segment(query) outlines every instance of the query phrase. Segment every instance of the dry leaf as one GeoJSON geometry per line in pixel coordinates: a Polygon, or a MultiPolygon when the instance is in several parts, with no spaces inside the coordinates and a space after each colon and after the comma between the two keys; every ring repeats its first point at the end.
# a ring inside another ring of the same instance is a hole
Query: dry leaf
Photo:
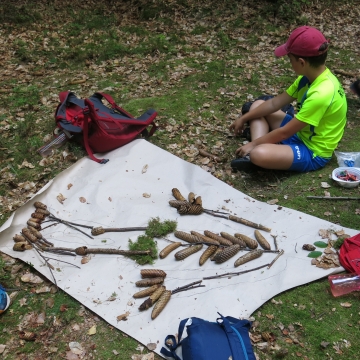
{"type": "Polygon", "coordinates": [[[142,169],[142,173],[146,173],[148,169],[148,165],[146,165],[148,164],[144,165],[142,169]]]}
{"type": "Polygon", "coordinates": [[[39,277],[35,275],[30,273],[26,273],[21,277],[21,281],[26,282],[28,282],[34,284],[38,284],[43,283],[43,280],[39,277]]]}
{"type": "Polygon", "coordinates": [[[147,346],[148,350],[152,351],[156,349],[157,345],[156,343],[149,343],[145,346],[147,346]]]}
{"type": "Polygon", "coordinates": [[[19,303],[20,307],[27,305],[27,303],[26,305],[27,299],[25,298],[23,298],[19,300],[19,303]]]}
{"type": "Polygon", "coordinates": [[[78,355],[75,354],[71,351],[67,351],[66,354],[65,360],[79,360],[80,358],[79,359],[78,355]]]}
{"type": "Polygon", "coordinates": [[[142,353],[144,349],[144,347],[139,344],[138,345],[135,350],[140,351],[140,353],[142,353]]]}
{"type": "Polygon", "coordinates": [[[85,203],[86,201],[87,200],[83,197],[80,197],[79,200],[81,203],[85,203]]]}
{"type": "Polygon", "coordinates": [[[39,314],[36,320],[36,323],[39,324],[44,324],[45,320],[45,312],[43,312],[39,314]]]}
{"type": "Polygon", "coordinates": [[[332,186],[330,185],[326,182],[321,182],[321,187],[324,188],[329,188],[332,186]]]}
{"type": "Polygon", "coordinates": [[[66,199],[61,193],[55,198],[62,204],[63,204],[63,203],[66,199]]]}
{"type": "Polygon", "coordinates": [[[145,193],[144,193],[141,195],[145,198],[150,198],[151,196],[151,194],[145,193]]]}
{"type": "Polygon", "coordinates": [[[2,344],[0,344],[0,353],[1,355],[4,351],[6,347],[6,345],[2,344]]]}
{"type": "Polygon", "coordinates": [[[69,183],[67,186],[68,191],[73,185],[74,184],[69,183]]]}
{"type": "Polygon", "coordinates": [[[333,214],[330,212],[324,212],[324,215],[326,216],[330,216],[333,214]]]}
{"type": "Polygon", "coordinates": [[[330,192],[326,191],[324,191],[324,196],[326,197],[330,197],[331,196],[330,192]]]}
{"type": "Polygon", "coordinates": [[[347,308],[349,308],[353,305],[351,303],[347,302],[343,303],[340,303],[341,306],[347,308]]]}
{"type": "Polygon", "coordinates": [[[80,343],[76,342],[70,342],[68,345],[72,353],[77,354],[75,355],[79,355],[82,354],[84,350],[83,349],[80,343]]]}
{"type": "Polygon", "coordinates": [[[96,325],[94,325],[89,329],[87,334],[90,335],[92,335],[96,334],[96,325]]]}
{"type": "Polygon", "coordinates": [[[355,214],[358,214],[356,215],[360,214],[360,209],[358,208],[356,209],[355,210],[355,214]]]}
{"type": "Polygon", "coordinates": [[[128,316],[129,316],[130,312],[127,311],[126,313],[121,315],[117,316],[117,321],[126,321],[128,316]]]}
{"type": "Polygon", "coordinates": [[[278,203],[279,200],[277,199],[271,199],[273,200],[269,200],[268,199],[267,204],[273,205],[277,203],[278,203]]]}
{"type": "Polygon", "coordinates": [[[38,294],[41,293],[45,293],[50,292],[50,287],[48,286],[44,286],[36,290],[37,295],[38,294]]]}
{"type": "Polygon", "coordinates": [[[83,256],[81,260],[81,264],[85,264],[89,262],[91,258],[89,255],[85,255],[87,256],[83,256]]]}
{"type": "Polygon", "coordinates": [[[107,199],[111,202],[112,202],[112,198],[110,197],[107,199]]]}

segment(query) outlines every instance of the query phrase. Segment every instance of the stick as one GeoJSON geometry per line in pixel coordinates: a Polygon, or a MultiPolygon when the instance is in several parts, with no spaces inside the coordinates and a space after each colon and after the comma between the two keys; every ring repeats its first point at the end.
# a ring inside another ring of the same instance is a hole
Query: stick
{"type": "Polygon", "coordinates": [[[265,267],[269,266],[271,264],[266,264],[252,269],[241,271],[242,272],[227,273],[214,276],[208,277],[204,277],[203,280],[206,280],[219,278],[227,276],[235,276],[244,274],[250,272],[258,270],[265,267]]]}
{"type": "Polygon", "coordinates": [[[146,231],[147,229],[147,227],[136,227],[118,228],[111,228],[95,227],[97,228],[92,228],[91,232],[94,236],[102,234],[106,232],[120,232],[139,231],[146,231]]]}
{"type": "Polygon", "coordinates": [[[319,199],[336,200],[360,200],[360,197],[345,197],[339,196],[341,197],[322,196],[307,196],[307,199],[319,199]]]}
{"type": "Polygon", "coordinates": [[[218,162],[222,161],[220,160],[222,159],[217,156],[212,154],[202,149],[199,149],[199,154],[206,157],[209,157],[218,162]]]}
{"type": "MultiPolygon", "coordinates": [[[[90,238],[93,239],[93,237],[92,237],[81,230],[72,225],[71,224],[71,223],[61,219],[57,218],[52,215],[49,216],[51,217],[60,223],[61,223],[71,228],[80,232],[90,238]]],[[[82,226],[81,224],[80,226],[82,226]]]]}
{"type": "Polygon", "coordinates": [[[271,267],[279,257],[283,254],[284,254],[284,250],[281,250],[280,252],[275,258],[268,266],[268,269],[272,268],[271,267]]]}
{"type": "Polygon", "coordinates": [[[198,285],[196,286],[192,286],[185,289],[183,289],[176,291],[177,292],[172,291],[172,294],[180,292],[185,291],[192,289],[198,288],[201,287],[205,287],[205,285],[198,285]]]}
{"type": "Polygon", "coordinates": [[[231,215],[229,215],[229,220],[231,220],[248,226],[265,231],[270,232],[271,232],[271,229],[260,224],[255,223],[251,221],[241,218],[231,215]]]}
{"type": "Polygon", "coordinates": [[[54,270],[54,268],[46,259],[39,251],[36,247],[37,246],[33,246],[33,250],[34,248],[35,250],[38,254],[45,262],[49,269],[55,284],[57,288],[58,288],[56,280],[52,271],[53,268],[54,270]]]}
{"type": "Polygon", "coordinates": [[[57,259],[47,257],[47,259],[49,259],[65,263],[71,265],[80,269],[82,269],[80,267],[74,264],[72,264],[68,262],[57,259]]]}
{"type": "Polygon", "coordinates": [[[334,73],[335,73],[351,77],[356,77],[357,75],[353,73],[349,72],[339,69],[334,69],[334,73]]]}
{"type": "Polygon", "coordinates": [[[94,226],[90,226],[76,223],[63,220],[54,216],[52,213],[49,217],[51,220],[51,218],[59,222],[62,222],[78,226],[90,229],[94,228],[92,227],[94,226]]]}
{"type": "Polygon", "coordinates": [[[177,289],[172,290],[172,294],[174,294],[174,293],[182,291],[188,288],[201,283],[203,281],[201,280],[197,281],[183,286],[181,287],[175,288],[177,289]]]}
{"type": "Polygon", "coordinates": [[[278,252],[278,247],[277,240],[276,240],[278,235],[274,235],[270,234],[273,238],[274,240],[275,248],[278,252]]]}

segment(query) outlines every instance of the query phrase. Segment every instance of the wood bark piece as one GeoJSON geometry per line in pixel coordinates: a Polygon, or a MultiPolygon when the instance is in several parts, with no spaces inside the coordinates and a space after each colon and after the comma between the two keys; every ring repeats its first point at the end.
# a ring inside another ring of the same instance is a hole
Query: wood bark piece
{"type": "Polygon", "coordinates": [[[255,223],[251,221],[242,218],[236,217],[238,216],[229,215],[229,219],[236,222],[240,223],[244,225],[258,229],[269,232],[271,232],[271,229],[260,224],[255,223]]]}

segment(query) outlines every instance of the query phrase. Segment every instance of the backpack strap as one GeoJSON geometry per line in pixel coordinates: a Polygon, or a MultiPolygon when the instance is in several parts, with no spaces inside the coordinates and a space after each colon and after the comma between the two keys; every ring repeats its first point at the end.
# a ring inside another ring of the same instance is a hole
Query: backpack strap
{"type": "Polygon", "coordinates": [[[94,156],[92,151],[89,145],[88,138],[88,133],[89,131],[88,126],[88,122],[89,112],[88,108],[86,109],[84,109],[84,118],[85,116],[83,127],[83,138],[84,146],[89,156],[92,160],[101,164],[105,164],[110,160],[108,159],[99,159],[94,156]]]}
{"type": "Polygon", "coordinates": [[[111,96],[111,95],[104,93],[98,92],[93,95],[95,96],[99,96],[99,95],[107,100],[111,105],[113,109],[115,109],[120,112],[124,115],[130,118],[134,118],[133,117],[130,113],[127,112],[122,108],[117,105],[114,100],[111,96]]]}
{"type": "Polygon", "coordinates": [[[176,354],[175,350],[180,346],[182,341],[181,340],[182,336],[185,326],[189,319],[189,318],[182,320],[179,325],[178,334],[178,343],[174,335],[168,335],[165,340],[165,344],[170,350],[171,351],[168,350],[164,347],[161,348],[160,353],[168,357],[172,357],[176,360],[181,360],[181,358],[176,354]]]}

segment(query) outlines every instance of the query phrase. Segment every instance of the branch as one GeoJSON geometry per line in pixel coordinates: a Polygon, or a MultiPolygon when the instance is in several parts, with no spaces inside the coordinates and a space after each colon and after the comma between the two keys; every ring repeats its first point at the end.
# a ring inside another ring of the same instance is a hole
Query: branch
{"type": "Polygon", "coordinates": [[[250,272],[258,270],[265,267],[269,266],[271,264],[267,264],[260,266],[256,268],[251,269],[242,271],[240,272],[227,273],[214,276],[208,277],[204,277],[203,280],[208,280],[213,279],[220,278],[228,276],[235,276],[244,274],[250,272]]]}

